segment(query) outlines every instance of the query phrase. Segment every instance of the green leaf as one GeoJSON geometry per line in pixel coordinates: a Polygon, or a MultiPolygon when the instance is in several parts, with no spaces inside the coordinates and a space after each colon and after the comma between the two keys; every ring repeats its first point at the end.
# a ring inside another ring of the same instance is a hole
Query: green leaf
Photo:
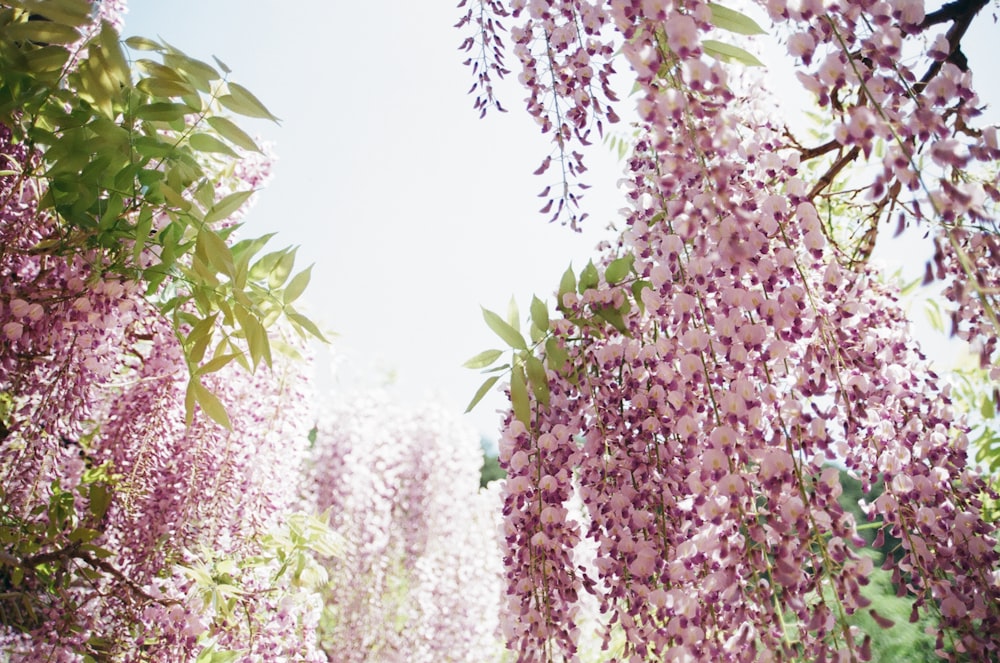
{"type": "Polygon", "coordinates": [[[538,330],[547,331],[549,328],[549,319],[547,307],[537,296],[533,296],[530,309],[532,323],[538,330]]]}
{"type": "Polygon", "coordinates": [[[173,50],[164,55],[164,62],[181,74],[189,82],[201,91],[207,93],[211,93],[211,82],[221,78],[218,72],[211,66],[199,60],[191,58],[177,50],[173,50]]]}
{"type": "Polygon", "coordinates": [[[267,366],[271,365],[270,343],[265,328],[255,315],[242,306],[238,306],[233,310],[246,339],[251,358],[251,366],[255,369],[263,360],[267,366]]]}
{"type": "Polygon", "coordinates": [[[218,356],[207,362],[198,368],[198,375],[204,375],[214,373],[230,363],[238,355],[230,353],[218,356]]]}
{"type": "Polygon", "coordinates": [[[221,96],[217,100],[228,109],[243,116],[267,119],[277,122],[279,121],[249,90],[235,83],[228,83],[229,94],[221,96]]]}
{"type": "Polygon", "coordinates": [[[515,298],[512,296],[508,304],[507,315],[507,321],[512,327],[516,329],[520,327],[520,313],[515,298]]]}
{"type": "Polygon", "coordinates": [[[548,380],[544,365],[539,359],[533,356],[529,356],[526,361],[527,376],[531,385],[536,399],[541,405],[546,406],[549,404],[549,393],[548,380]]]}
{"type": "Polygon", "coordinates": [[[559,372],[565,364],[568,358],[568,351],[559,343],[558,339],[553,336],[548,339],[545,344],[545,351],[546,361],[551,369],[559,372]]]}
{"type": "Polygon", "coordinates": [[[123,86],[129,85],[131,81],[131,71],[121,47],[118,33],[108,21],[102,21],[99,37],[100,48],[104,61],[110,68],[113,77],[123,86]]]}
{"type": "Polygon", "coordinates": [[[24,54],[29,70],[35,73],[42,73],[60,71],[69,59],[70,53],[64,47],[51,45],[32,50],[24,54]]]}
{"type": "Polygon", "coordinates": [[[125,44],[131,49],[143,51],[161,51],[165,50],[163,46],[157,42],[147,38],[139,36],[134,36],[126,39],[125,44]]]}
{"type": "Polygon", "coordinates": [[[324,343],[330,343],[312,320],[302,314],[292,311],[286,311],[285,315],[296,325],[324,343]]]}
{"type": "Polygon", "coordinates": [[[254,140],[232,121],[226,118],[219,116],[212,116],[207,118],[207,123],[224,138],[237,146],[250,151],[262,152],[254,140]]]}
{"type": "Polygon", "coordinates": [[[610,324],[617,330],[627,336],[630,335],[622,314],[619,310],[611,306],[607,306],[597,311],[596,315],[610,324]]]}
{"type": "Polygon", "coordinates": [[[171,122],[183,119],[184,116],[192,112],[191,108],[185,104],[172,102],[157,102],[144,105],[137,108],[134,115],[140,119],[151,121],[156,121],[171,122]]]}
{"type": "Polygon", "coordinates": [[[86,0],[34,0],[21,3],[23,7],[31,13],[41,15],[54,22],[76,27],[81,27],[91,22],[91,3],[86,0]]]}
{"type": "Polygon", "coordinates": [[[715,27],[732,32],[745,35],[765,34],[765,31],[750,17],[742,13],[712,2],[708,2],[711,13],[711,22],[715,27]]]}
{"type": "Polygon", "coordinates": [[[742,48],[721,42],[716,40],[707,39],[702,41],[702,47],[705,53],[715,58],[724,62],[730,62],[734,61],[742,63],[748,66],[765,66],[762,62],[749,52],[742,48]]]}
{"type": "Polygon", "coordinates": [[[253,190],[239,191],[229,194],[214,204],[206,213],[204,221],[207,225],[227,218],[237,211],[247,200],[254,193],[254,189],[253,190]]]}
{"type": "Polygon", "coordinates": [[[493,331],[512,348],[523,350],[527,350],[527,345],[523,337],[519,331],[503,320],[500,316],[493,312],[483,308],[483,317],[489,327],[493,331]]]}
{"type": "Polygon", "coordinates": [[[3,39],[13,41],[29,41],[41,44],[59,44],[64,45],[73,43],[80,39],[80,33],[72,26],[51,21],[29,21],[25,22],[9,24],[2,30],[3,39]]]}
{"type": "Polygon", "coordinates": [[[582,294],[587,290],[596,287],[599,282],[599,275],[597,270],[592,261],[581,271],[579,282],[577,288],[578,292],[582,294]]]}
{"type": "Polygon", "coordinates": [[[618,283],[628,276],[632,268],[634,261],[634,255],[627,255],[611,262],[608,266],[605,272],[605,278],[608,283],[613,285],[618,283]]]}
{"type": "Polygon", "coordinates": [[[195,149],[201,152],[210,153],[219,153],[236,158],[240,158],[238,154],[231,149],[228,145],[218,138],[212,135],[203,133],[197,133],[189,136],[189,144],[195,149]]]}
{"type": "Polygon", "coordinates": [[[268,275],[268,284],[271,289],[276,289],[281,287],[287,280],[293,270],[295,258],[296,248],[283,253],[268,275]]]}
{"type": "Polygon", "coordinates": [[[491,364],[503,354],[503,350],[491,349],[479,353],[462,364],[465,368],[476,369],[487,367],[491,364]]]}
{"type": "Polygon", "coordinates": [[[310,281],[312,265],[295,276],[289,283],[282,295],[282,301],[284,305],[290,304],[299,298],[304,291],[310,281]]]}
{"type": "Polygon", "coordinates": [[[200,383],[196,378],[192,377],[188,387],[188,392],[207,415],[219,424],[227,429],[231,430],[232,426],[227,412],[224,406],[220,400],[200,383]]]}
{"type": "Polygon", "coordinates": [[[995,404],[992,397],[987,396],[982,399],[980,406],[980,415],[985,419],[992,419],[995,414],[995,404]]]}
{"type": "Polygon", "coordinates": [[[576,277],[571,264],[570,265],[561,277],[557,301],[557,308],[562,309],[564,305],[563,298],[565,294],[574,292],[576,289],[576,277]]]}
{"type": "Polygon", "coordinates": [[[645,311],[645,305],[642,300],[641,293],[644,288],[651,288],[653,287],[651,282],[646,280],[638,280],[632,283],[631,290],[637,306],[643,314],[645,311]]]}
{"type": "Polygon", "coordinates": [[[524,367],[520,365],[515,365],[512,370],[510,388],[510,396],[515,417],[530,429],[530,402],[526,385],[526,381],[524,371],[524,367]]]}
{"type": "Polygon", "coordinates": [[[208,264],[215,268],[216,272],[225,274],[231,278],[235,272],[235,265],[229,247],[221,236],[204,225],[198,233],[196,253],[204,256],[208,264]]]}
{"type": "Polygon", "coordinates": [[[213,55],[213,58],[219,67],[223,72],[223,73],[227,74],[231,73],[231,69],[219,58],[213,55]]]}
{"type": "Polygon", "coordinates": [[[196,94],[196,90],[191,86],[185,82],[163,78],[143,78],[135,85],[139,90],[154,97],[168,98],[171,97],[181,97],[196,94]]]}
{"type": "Polygon", "coordinates": [[[496,383],[499,379],[500,376],[492,376],[487,379],[478,389],[467,407],[465,411],[466,413],[471,412],[482,399],[496,383]]]}
{"type": "Polygon", "coordinates": [[[89,494],[89,510],[92,516],[98,521],[102,519],[107,511],[111,501],[111,493],[106,483],[95,483],[90,485],[89,494]]]}

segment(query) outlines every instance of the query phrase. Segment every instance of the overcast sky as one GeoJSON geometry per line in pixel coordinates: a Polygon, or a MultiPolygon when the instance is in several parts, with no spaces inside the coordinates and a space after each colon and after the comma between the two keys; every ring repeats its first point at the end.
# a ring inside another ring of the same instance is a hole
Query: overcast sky
{"type": "MultiPolygon", "coordinates": [[[[465,35],[450,27],[461,17],[453,1],[384,0],[378,3],[337,0],[131,0],[124,34],[159,38],[206,62],[215,54],[232,69],[231,79],[252,90],[282,120],[280,125],[250,122],[250,131],[273,143],[278,159],[273,180],[247,219],[246,234],[278,233],[273,248],[299,244],[299,266],[315,263],[312,284],[305,297],[309,315],[339,335],[332,345],[338,364],[332,380],[325,359],[318,368],[320,384],[343,391],[393,380],[396,397],[407,400],[434,398],[460,413],[483,378],[460,364],[481,350],[502,346],[482,322],[479,305],[502,312],[514,294],[525,312],[532,293],[547,297],[572,259],[577,269],[586,263],[623,201],[613,190],[620,169],[610,151],[598,145],[589,154],[587,183],[593,186],[584,202],[591,217],[582,236],[537,214],[544,201],[535,196],[548,182],[531,174],[550,147],[521,108],[524,95],[514,84],[500,89],[508,113],[479,120],[466,93],[472,81],[457,47],[465,35]]],[[[987,48],[997,31],[992,16],[981,16],[965,50],[974,71],[985,71],[996,55],[987,48]]],[[[468,419],[481,435],[495,439],[503,398],[493,394],[468,419]]],[[[995,78],[987,99],[998,98],[995,78]]]]}

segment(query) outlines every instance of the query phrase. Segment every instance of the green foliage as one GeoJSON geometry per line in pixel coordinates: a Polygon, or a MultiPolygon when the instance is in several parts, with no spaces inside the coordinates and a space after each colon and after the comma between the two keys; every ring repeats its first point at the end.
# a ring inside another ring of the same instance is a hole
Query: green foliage
{"type": "MultiPolygon", "coordinates": [[[[27,632],[42,623],[49,606],[60,604],[69,609],[69,614],[79,607],[67,591],[71,582],[92,580],[102,573],[122,577],[119,571],[106,561],[113,554],[98,544],[103,533],[101,523],[110,504],[113,488],[108,468],[102,467],[85,471],[76,492],[64,490],[57,479],[49,486],[47,501],[40,502],[27,517],[18,516],[10,508],[2,486],[0,486],[0,624],[27,632]]],[[[137,594],[143,594],[138,588],[130,587],[137,594]]]]}
{"type": "Polygon", "coordinates": [[[928,627],[937,626],[924,610],[916,623],[910,623],[914,600],[908,596],[898,597],[891,581],[891,572],[876,568],[869,576],[870,583],[862,589],[862,594],[872,602],[868,608],[858,612],[848,618],[848,623],[858,626],[864,633],[871,636],[872,661],[903,661],[914,663],[937,661],[942,660],[934,653],[936,638],[926,632],[928,627]],[[892,622],[892,626],[884,629],[870,614],[874,610],[879,616],[892,622]]]}
{"type": "Polygon", "coordinates": [[[506,472],[500,467],[496,453],[493,447],[485,438],[481,443],[483,454],[483,464],[480,471],[480,487],[483,488],[492,482],[506,477],[506,472]]]}
{"type": "Polygon", "coordinates": [[[217,370],[234,359],[250,370],[272,359],[267,328],[283,317],[298,333],[323,338],[318,328],[292,306],[308,284],[309,269],[293,277],[294,249],[282,249],[257,258],[268,237],[229,244],[237,225],[223,224],[247,202],[254,190],[238,190],[216,199],[216,183],[229,177],[244,151],[260,151],[253,139],[222,113],[223,109],[248,117],[277,120],[251,92],[227,79],[228,68],[218,62],[222,71],[167,44],[140,37],[129,38],[125,44],[142,56],[132,62],[112,26],[105,23],[90,36],[83,35],[90,20],[90,3],[75,0],[8,2],[0,12],[0,122],[11,128],[14,140],[28,145],[37,157],[17,174],[22,183],[35,182],[42,194],[39,211],[50,214],[55,227],[34,250],[57,255],[86,255],[100,273],[116,273],[145,284],[148,296],[172,322],[186,356],[191,378],[187,401],[189,420],[197,404],[216,421],[228,427],[228,417],[216,399],[200,385],[199,377],[217,370]],[[33,12],[48,20],[28,20],[33,12]]]}
{"type": "MultiPolygon", "coordinates": [[[[466,368],[481,369],[490,375],[476,391],[466,410],[471,411],[498,381],[503,373],[510,372],[510,396],[515,416],[528,427],[531,421],[529,390],[538,405],[547,406],[549,402],[548,371],[578,371],[567,363],[569,353],[564,341],[553,334],[554,322],[544,301],[533,295],[529,311],[529,344],[521,330],[520,316],[515,300],[511,300],[506,321],[497,313],[483,308],[485,324],[510,348],[512,358],[506,363],[495,365],[504,354],[504,350],[492,349],[481,351],[463,364],[466,368]]],[[[602,272],[590,261],[577,277],[571,265],[562,276],[557,297],[556,310],[575,326],[595,336],[602,336],[608,325],[626,335],[631,335],[626,319],[634,306],[642,311],[641,291],[650,283],[637,277],[634,267],[635,256],[627,254],[612,261],[602,272]],[[578,316],[567,304],[566,296],[584,295],[592,290],[602,290],[615,287],[625,296],[621,305],[592,303],[589,315],[578,316]]]]}

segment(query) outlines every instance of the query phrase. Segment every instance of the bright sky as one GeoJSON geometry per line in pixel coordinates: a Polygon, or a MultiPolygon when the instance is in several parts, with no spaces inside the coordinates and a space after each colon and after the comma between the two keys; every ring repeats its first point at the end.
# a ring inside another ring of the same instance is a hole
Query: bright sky
{"type": "MultiPolygon", "coordinates": [[[[479,119],[466,92],[473,81],[457,48],[464,35],[450,27],[461,17],[453,1],[384,0],[380,3],[319,0],[131,0],[124,33],[163,39],[192,56],[209,62],[215,54],[232,69],[231,79],[247,87],[282,120],[280,126],[251,122],[249,130],[272,142],[278,159],[273,180],[247,219],[247,235],[278,231],[272,247],[299,245],[299,267],[316,264],[306,299],[310,316],[339,335],[332,345],[337,367],[331,380],[325,357],[318,368],[318,383],[342,392],[392,381],[395,397],[411,401],[432,398],[461,413],[483,378],[460,364],[481,350],[502,346],[481,320],[480,304],[503,314],[512,293],[526,312],[531,295],[548,296],[571,260],[578,269],[584,265],[623,201],[613,192],[620,168],[609,151],[596,144],[589,154],[587,183],[593,186],[584,202],[590,215],[583,236],[549,223],[537,211],[545,201],[535,196],[549,181],[531,175],[550,147],[521,108],[524,95],[514,82],[500,90],[503,103],[511,112],[479,119]]],[[[974,71],[986,71],[993,58],[985,31],[996,29],[991,15],[978,18],[966,51],[974,71]]],[[[494,393],[466,418],[484,437],[495,439],[503,397],[494,393]]],[[[995,79],[989,99],[1000,105],[995,79]]]]}

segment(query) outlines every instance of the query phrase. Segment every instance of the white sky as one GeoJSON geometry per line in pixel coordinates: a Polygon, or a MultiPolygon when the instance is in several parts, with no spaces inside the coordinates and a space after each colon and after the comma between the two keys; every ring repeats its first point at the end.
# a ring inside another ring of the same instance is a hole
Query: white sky
{"type": "MultiPolygon", "coordinates": [[[[507,114],[492,114],[480,121],[466,92],[473,81],[457,47],[465,35],[451,27],[460,16],[454,2],[311,0],[131,0],[124,33],[159,38],[208,63],[215,54],[232,69],[231,79],[251,89],[282,121],[280,126],[259,122],[240,124],[273,143],[278,158],[274,178],[247,219],[247,236],[277,231],[272,248],[299,244],[299,267],[316,264],[306,299],[308,315],[339,335],[332,345],[338,363],[332,381],[323,358],[318,369],[319,385],[344,391],[394,380],[392,394],[407,401],[432,398],[461,413],[483,377],[460,364],[480,350],[503,347],[481,320],[480,304],[503,314],[512,293],[526,312],[531,295],[549,296],[570,261],[582,268],[623,201],[613,190],[620,169],[610,151],[595,143],[589,154],[587,183],[593,186],[583,202],[590,214],[583,236],[545,221],[537,193],[550,181],[531,175],[551,145],[522,110],[523,94],[513,78],[500,92],[507,114]]],[[[985,72],[994,57],[986,31],[996,32],[989,6],[975,23],[965,50],[974,71],[985,72]]],[[[504,398],[493,393],[467,418],[482,436],[494,439],[504,398]]],[[[992,84],[987,99],[1000,106],[997,77],[980,72],[978,82],[992,84]]]]}

